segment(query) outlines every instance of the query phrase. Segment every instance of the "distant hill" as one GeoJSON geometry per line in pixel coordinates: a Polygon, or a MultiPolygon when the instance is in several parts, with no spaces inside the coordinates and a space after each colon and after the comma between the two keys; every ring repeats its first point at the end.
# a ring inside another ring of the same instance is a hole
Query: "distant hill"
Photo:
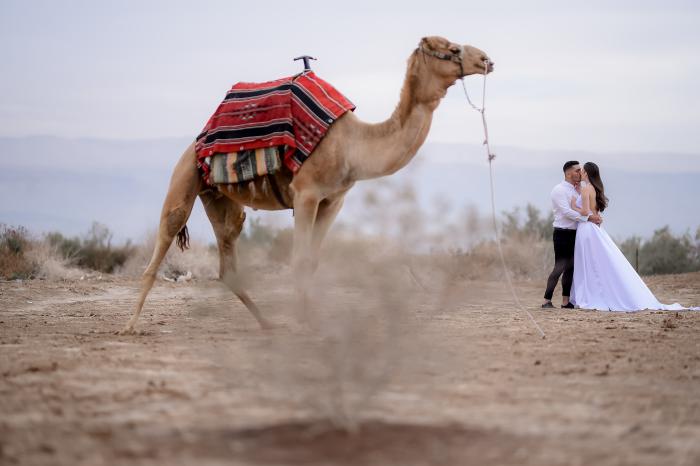
{"type": "MultiPolygon", "coordinates": [[[[23,225],[35,232],[58,230],[66,234],[83,234],[94,220],[109,225],[118,241],[128,238],[139,240],[147,231],[155,229],[172,168],[191,139],[128,140],[68,139],[38,136],[22,138],[0,138],[0,223],[23,225]]],[[[613,236],[650,235],[655,229],[667,224],[676,232],[694,231],[700,223],[700,156],[684,154],[634,153],[615,154],[541,151],[505,147],[496,149],[497,158],[494,164],[497,186],[497,206],[500,211],[531,203],[544,211],[549,208],[548,196],[552,186],[561,180],[561,165],[567,160],[594,161],[599,164],[611,203],[606,215],[605,226],[613,236]]],[[[441,217],[432,211],[435,204],[451,206],[455,212],[468,203],[474,205],[485,214],[490,207],[488,168],[483,150],[480,146],[428,143],[410,165],[390,179],[392,183],[412,186],[422,207],[434,218],[441,217]]],[[[351,224],[363,208],[362,199],[368,191],[383,185],[377,181],[365,181],[349,194],[339,220],[351,224]]],[[[209,240],[214,239],[199,202],[189,224],[193,235],[209,240]]],[[[281,225],[292,225],[290,212],[264,213],[251,213],[281,225]]]]}

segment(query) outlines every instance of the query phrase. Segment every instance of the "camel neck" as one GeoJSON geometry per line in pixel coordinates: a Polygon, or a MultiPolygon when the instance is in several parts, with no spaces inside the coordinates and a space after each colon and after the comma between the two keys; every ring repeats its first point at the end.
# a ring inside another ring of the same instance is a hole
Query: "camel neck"
{"type": "Polygon", "coordinates": [[[410,162],[426,139],[431,125],[433,113],[446,91],[430,79],[419,79],[420,74],[409,65],[400,100],[394,112],[386,121],[376,124],[365,124],[360,127],[363,134],[355,141],[361,141],[355,152],[358,158],[352,169],[357,180],[376,178],[392,174],[405,166],[410,162]]]}

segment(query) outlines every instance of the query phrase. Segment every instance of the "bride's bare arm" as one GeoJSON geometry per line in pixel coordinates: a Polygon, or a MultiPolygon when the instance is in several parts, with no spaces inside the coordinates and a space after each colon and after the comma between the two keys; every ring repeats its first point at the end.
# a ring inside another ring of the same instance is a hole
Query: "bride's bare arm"
{"type": "Polygon", "coordinates": [[[594,214],[591,210],[591,200],[595,193],[594,189],[587,187],[582,190],[581,194],[582,202],[582,208],[577,208],[576,203],[577,197],[572,197],[570,203],[571,208],[583,216],[594,214]]]}

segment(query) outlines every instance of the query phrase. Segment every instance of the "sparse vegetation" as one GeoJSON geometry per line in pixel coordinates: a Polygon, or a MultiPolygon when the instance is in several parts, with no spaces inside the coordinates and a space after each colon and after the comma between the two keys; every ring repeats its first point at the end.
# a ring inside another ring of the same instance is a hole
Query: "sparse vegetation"
{"type": "Polygon", "coordinates": [[[38,239],[32,237],[25,227],[0,226],[0,276],[4,279],[53,278],[72,278],[75,274],[76,268],[106,273],[112,273],[122,266],[134,252],[136,248],[128,242],[120,247],[112,245],[112,234],[107,227],[95,222],[85,236],[69,238],[58,232],[49,233],[38,239]]]}
{"type": "Polygon", "coordinates": [[[673,235],[668,226],[655,231],[652,237],[641,244],[639,251],[639,272],[644,275],[693,272],[700,270],[700,260],[698,260],[698,251],[700,247],[700,227],[694,242],[689,233],[678,236],[673,235]]]}
{"type": "Polygon", "coordinates": [[[528,203],[524,208],[525,216],[521,218],[522,211],[520,207],[516,207],[510,211],[503,212],[502,228],[502,235],[507,238],[528,238],[540,240],[550,240],[553,232],[553,214],[551,211],[547,217],[542,217],[540,211],[534,206],[528,203]]]}
{"type": "MultiPolygon", "coordinates": [[[[500,226],[503,252],[509,269],[516,279],[542,279],[550,272],[553,259],[553,251],[551,246],[552,224],[553,219],[551,213],[545,218],[535,206],[527,204],[523,210],[519,207],[503,212],[500,226]]],[[[457,249],[452,251],[445,265],[451,270],[450,275],[461,278],[476,279],[474,278],[501,279],[503,273],[494,236],[491,234],[471,245],[467,250],[457,249]]],[[[469,216],[469,231],[490,232],[492,228],[488,219],[478,219],[478,214],[471,212],[469,216]],[[474,225],[478,222],[482,222],[481,228],[474,225]]]]}
{"type": "MultiPolygon", "coordinates": [[[[503,274],[489,219],[482,217],[475,208],[468,208],[439,235],[416,227],[411,235],[397,235],[390,229],[366,233],[339,225],[324,247],[324,259],[317,275],[309,309],[286,304],[285,313],[297,313],[293,320],[310,324],[303,338],[285,336],[271,340],[271,353],[278,356],[266,362],[279,385],[292,388],[297,400],[343,429],[354,430],[362,420],[362,415],[389,381],[412,363],[406,354],[431,354],[431,345],[422,336],[425,328],[411,324],[411,311],[419,306],[421,315],[442,315],[454,308],[456,292],[466,280],[503,280],[503,274]],[[467,238],[462,249],[446,249],[444,239],[467,238]],[[342,295],[332,294],[335,289],[346,290],[342,295]]],[[[31,277],[68,278],[68,263],[87,270],[140,276],[154,249],[156,234],[152,233],[137,244],[112,245],[112,234],[105,226],[95,223],[84,236],[68,238],[55,231],[38,240],[31,238],[25,229],[3,228],[0,239],[2,273],[8,278],[31,277]],[[16,263],[20,260],[29,271],[18,276],[16,263]]],[[[502,245],[510,271],[517,280],[543,280],[552,266],[551,216],[545,216],[533,205],[504,212],[501,217],[502,245]]],[[[698,265],[700,230],[694,239],[688,234],[677,237],[663,227],[649,239],[631,238],[621,244],[625,252],[640,250],[640,261],[654,273],[692,270],[698,265]]],[[[293,232],[254,221],[247,227],[239,245],[243,270],[255,272],[256,267],[277,270],[289,263],[293,232]]],[[[168,280],[219,277],[218,250],[213,246],[192,241],[190,249],[183,253],[173,246],[162,264],[160,276],[168,280]]],[[[387,215],[401,215],[404,230],[421,223],[406,205],[387,215]]],[[[381,219],[389,225],[392,218],[381,219]]],[[[476,282],[481,287],[488,284],[476,282]]]]}
{"type": "Polygon", "coordinates": [[[107,227],[97,222],[94,222],[85,237],[66,238],[60,232],[53,232],[46,235],[46,240],[66,261],[80,268],[107,273],[112,273],[120,267],[124,265],[127,260],[134,252],[136,248],[128,241],[124,246],[112,246],[113,235],[107,227]]]}
{"type": "Polygon", "coordinates": [[[31,278],[36,274],[37,265],[28,257],[27,253],[31,246],[31,241],[28,231],[22,227],[13,227],[5,225],[0,225],[0,277],[7,279],[22,279],[31,278]]]}
{"type": "MultiPolygon", "coordinates": [[[[26,228],[0,225],[0,277],[4,279],[65,278],[74,276],[76,269],[106,273],[120,272],[133,276],[141,275],[155,246],[155,232],[135,246],[130,242],[116,246],[112,242],[113,235],[106,226],[95,222],[84,236],[67,237],[59,232],[51,232],[38,239],[32,237],[26,228]]],[[[339,225],[325,246],[325,255],[335,260],[348,255],[371,257],[391,245],[393,252],[413,257],[413,261],[422,262],[421,256],[430,256],[428,261],[457,279],[501,279],[502,273],[489,219],[484,217],[472,206],[467,206],[458,221],[445,225],[445,233],[428,232],[415,227],[410,235],[392,241],[396,232],[385,228],[374,234],[339,225]],[[457,237],[462,246],[445,247],[457,237]]],[[[552,214],[545,216],[532,204],[502,212],[500,224],[504,251],[509,268],[516,279],[542,279],[549,272],[553,259],[551,243],[552,214]]],[[[689,232],[675,236],[666,225],[655,232],[649,240],[634,236],[619,242],[619,246],[632,265],[643,275],[693,272],[700,270],[700,226],[693,237],[689,232]]],[[[271,227],[254,218],[246,227],[238,244],[241,259],[258,266],[264,264],[289,264],[293,233],[292,229],[271,227]]],[[[167,278],[175,279],[190,272],[194,278],[214,278],[218,276],[218,253],[215,246],[194,243],[191,250],[184,253],[170,249],[160,273],[167,278]]],[[[408,213],[409,208],[398,211],[406,228],[417,223],[408,213]]],[[[367,209],[381,210],[382,196],[373,195],[367,209]]],[[[396,202],[395,198],[387,197],[386,201],[396,202]]]]}

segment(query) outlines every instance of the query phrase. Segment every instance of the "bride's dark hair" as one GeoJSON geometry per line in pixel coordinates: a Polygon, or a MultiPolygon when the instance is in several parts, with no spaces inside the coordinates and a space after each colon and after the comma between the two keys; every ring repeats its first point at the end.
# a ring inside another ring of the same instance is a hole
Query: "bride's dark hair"
{"type": "Polygon", "coordinates": [[[589,183],[594,187],[596,194],[596,204],[599,212],[603,212],[608,204],[608,199],[605,195],[604,191],[604,187],[598,166],[592,162],[586,162],[583,167],[588,176],[589,183]]]}

